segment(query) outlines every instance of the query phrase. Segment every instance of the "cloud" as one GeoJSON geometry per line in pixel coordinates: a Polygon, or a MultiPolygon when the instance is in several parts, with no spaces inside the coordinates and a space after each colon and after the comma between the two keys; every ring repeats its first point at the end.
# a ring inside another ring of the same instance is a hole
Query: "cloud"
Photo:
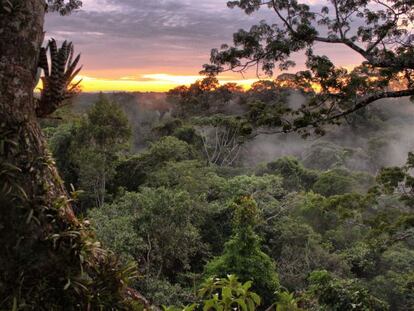
{"type": "MultiPolygon", "coordinates": [[[[241,10],[235,9],[231,10],[226,7],[226,0],[195,1],[191,0],[85,0],[83,9],[67,17],[61,17],[55,14],[48,14],[46,21],[47,36],[62,40],[66,39],[74,42],[76,50],[82,53],[82,61],[85,73],[103,71],[109,71],[124,72],[117,77],[139,74],[155,74],[161,72],[179,75],[197,75],[203,64],[208,62],[211,48],[217,47],[226,42],[231,43],[233,33],[241,28],[249,28],[260,20],[265,19],[271,22],[275,21],[275,15],[269,10],[263,10],[250,16],[245,15],[241,10]]],[[[303,58],[299,55],[297,60],[298,66],[303,66],[303,58]]]]}
{"type": "Polygon", "coordinates": [[[48,36],[60,39],[68,39],[74,42],[78,50],[82,51],[85,67],[93,69],[114,67],[118,68],[125,67],[148,67],[149,63],[169,67],[178,67],[183,66],[184,71],[191,68],[197,72],[203,63],[207,62],[210,49],[226,41],[230,41],[232,32],[243,24],[244,15],[240,13],[233,16],[225,6],[225,2],[213,0],[208,5],[186,0],[178,1],[104,0],[90,0],[85,2],[84,9],[67,17],[62,17],[52,14],[47,16],[46,28],[48,36]]]}

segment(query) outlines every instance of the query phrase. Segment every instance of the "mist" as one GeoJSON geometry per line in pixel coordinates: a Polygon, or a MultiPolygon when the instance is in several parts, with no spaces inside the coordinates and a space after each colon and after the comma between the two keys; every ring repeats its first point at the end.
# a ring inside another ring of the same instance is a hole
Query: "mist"
{"type": "MultiPolygon", "coordinates": [[[[406,163],[407,153],[414,150],[414,105],[407,97],[398,99],[385,99],[377,102],[367,109],[367,113],[350,124],[344,123],[339,126],[329,126],[325,136],[319,137],[314,135],[304,139],[295,133],[285,134],[261,135],[245,145],[242,160],[245,165],[254,166],[260,163],[273,161],[281,157],[293,156],[303,161],[307,167],[319,169],[328,169],[334,167],[345,167],[351,170],[365,171],[376,173],[381,167],[392,166],[400,166],[406,163]],[[314,163],[321,160],[316,158],[322,154],[333,163],[314,163]]],[[[296,93],[289,97],[289,104],[291,108],[299,107],[304,101],[303,97],[296,93]]]]}
{"type": "MultiPolygon", "coordinates": [[[[375,173],[382,167],[403,165],[406,161],[408,152],[414,150],[414,106],[408,98],[380,100],[367,108],[367,112],[359,117],[350,124],[346,122],[339,126],[329,126],[326,136],[311,136],[306,139],[295,133],[286,134],[260,135],[244,144],[240,158],[240,162],[245,166],[252,167],[264,162],[269,162],[285,156],[292,156],[301,160],[307,167],[324,170],[336,167],[343,167],[353,170],[375,173]]],[[[167,102],[165,93],[118,92],[106,94],[110,100],[117,102],[127,115],[133,131],[133,151],[141,151],[147,147],[152,134],[152,128],[164,120],[170,117],[172,106],[167,102]]],[[[93,93],[82,93],[74,100],[73,109],[77,112],[85,112],[98,98],[99,94],[93,93]]],[[[296,109],[305,102],[305,98],[297,92],[292,92],[289,98],[289,107],[296,109]]],[[[226,108],[236,115],[242,113],[243,109],[236,99],[226,108]]]]}
{"type": "MultiPolygon", "coordinates": [[[[133,138],[132,139],[132,151],[137,152],[146,148],[148,139],[151,134],[153,126],[168,116],[172,107],[166,102],[166,93],[147,92],[149,93],[133,92],[117,92],[115,93],[109,93],[105,94],[109,99],[120,105],[120,106],[125,113],[128,119],[132,129],[133,138]]],[[[75,112],[84,113],[97,101],[99,97],[99,93],[81,93],[73,100],[73,108],[75,112]]]]}

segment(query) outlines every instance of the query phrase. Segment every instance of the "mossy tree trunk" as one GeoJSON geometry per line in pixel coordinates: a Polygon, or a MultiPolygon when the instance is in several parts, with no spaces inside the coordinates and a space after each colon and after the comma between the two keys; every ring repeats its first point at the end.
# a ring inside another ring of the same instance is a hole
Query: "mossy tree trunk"
{"type": "Polygon", "coordinates": [[[124,298],[135,294],[125,286],[132,270],[121,268],[116,258],[100,248],[91,231],[76,219],[64,188],[48,150],[36,117],[36,102],[33,91],[35,87],[39,51],[44,37],[43,26],[46,8],[45,0],[12,0],[7,4],[4,0],[0,0],[0,310],[61,310],[130,309],[130,299],[124,298]],[[4,10],[6,4],[11,6],[4,10]]]}
{"type": "MultiPolygon", "coordinates": [[[[39,52],[44,36],[43,28],[46,4],[43,0],[26,0],[17,2],[10,13],[0,11],[0,115],[2,136],[13,137],[13,141],[17,146],[18,154],[5,150],[2,154],[2,161],[16,166],[20,171],[15,182],[19,184],[30,200],[35,199],[40,193],[44,201],[52,201],[67,196],[47,150],[45,141],[37,121],[36,112],[36,104],[33,91],[35,87],[39,52]],[[40,166],[32,161],[40,162],[45,165],[40,166]]],[[[67,216],[75,220],[74,214],[68,204],[65,210],[67,216]]]]}

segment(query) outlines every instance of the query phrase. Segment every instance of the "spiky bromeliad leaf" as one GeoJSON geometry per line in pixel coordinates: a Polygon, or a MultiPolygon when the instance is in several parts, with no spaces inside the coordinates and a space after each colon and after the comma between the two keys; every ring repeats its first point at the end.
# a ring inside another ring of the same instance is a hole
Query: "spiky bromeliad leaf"
{"type": "Polygon", "coordinates": [[[80,54],[74,58],[74,52],[73,43],[65,41],[59,49],[55,40],[51,39],[49,42],[47,47],[41,49],[39,60],[39,67],[43,69],[44,75],[42,78],[43,86],[38,106],[36,112],[38,117],[47,117],[62,105],[64,101],[74,96],[79,90],[79,85],[82,80],[72,83],[73,81],[80,71],[82,67],[77,67],[80,59],[80,54]],[[48,51],[49,53],[49,60],[48,57],[48,51]]]}

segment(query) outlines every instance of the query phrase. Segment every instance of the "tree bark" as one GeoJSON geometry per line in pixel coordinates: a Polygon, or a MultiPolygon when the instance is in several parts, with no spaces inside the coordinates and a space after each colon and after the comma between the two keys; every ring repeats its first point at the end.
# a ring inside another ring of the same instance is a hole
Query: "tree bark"
{"type": "Polygon", "coordinates": [[[0,0],[0,246],[0,309],[5,310],[128,310],[126,302],[134,298],[131,289],[126,288],[125,279],[131,277],[121,270],[117,258],[100,248],[91,231],[75,217],[65,189],[47,148],[46,142],[36,118],[36,102],[33,91],[35,87],[39,53],[44,37],[43,27],[46,8],[45,0],[21,0],[11,1],[13,7],[11,13],[3,10],[3,0],[0,0]]]}
{"type": "MultiPolygon", "coordinates": [[[[19,156],[9,155],[2,159],[16,166],[22,170],[20,175],[22,188],[31,199],[36,193],[37,184],[33,182],[33,177],[24,170],[30,158],[37,158],[50,159],[45,140],[37,121],[36,112],[36,102],[34,98],[34,91],[38,66],[38,57],[44,37],[43,27],[46,5],[44,0],[24,0],[9,14],[0,14],[0,120],[2,120],[2,131],[7,130],[17,135],[16,139],[20,150],[19,156]]],[[[48,184],[48,195],[52,200],[66,195],[65,190],[61,182],[54,165],[46,166],[39,172],[48,184]]],[[[65,212],[74,222],[76,219],[69,204],[66,205],[65,212]]]]}
{"type": "MultiPolygon", "coordinates": [[[[44,36],[43,27],[46,5],[43,0],[12,1],[14,5],[11,12],[0,11],[0,174],[0,234],[2,249],[0,259],[1,282],[0,287],[0,296],[5,300],[0,301],[0,307],[9,306],[11,301],[17,304],[25,302],[24,291],[42,281],[45,276],[41,273],[48,273],[52,270],[63,272],[65,268],[53,266],[60,262],[58,248],[54,249],[49,241],[50,235],[65,231],[67,227],[79,225],[68,202],[65,190],[47,149],[45,141],[36,118],[34,92],[39,52],[44,36]]],[[[37,305],[43,297],[33,297],[37,305]]]]}

